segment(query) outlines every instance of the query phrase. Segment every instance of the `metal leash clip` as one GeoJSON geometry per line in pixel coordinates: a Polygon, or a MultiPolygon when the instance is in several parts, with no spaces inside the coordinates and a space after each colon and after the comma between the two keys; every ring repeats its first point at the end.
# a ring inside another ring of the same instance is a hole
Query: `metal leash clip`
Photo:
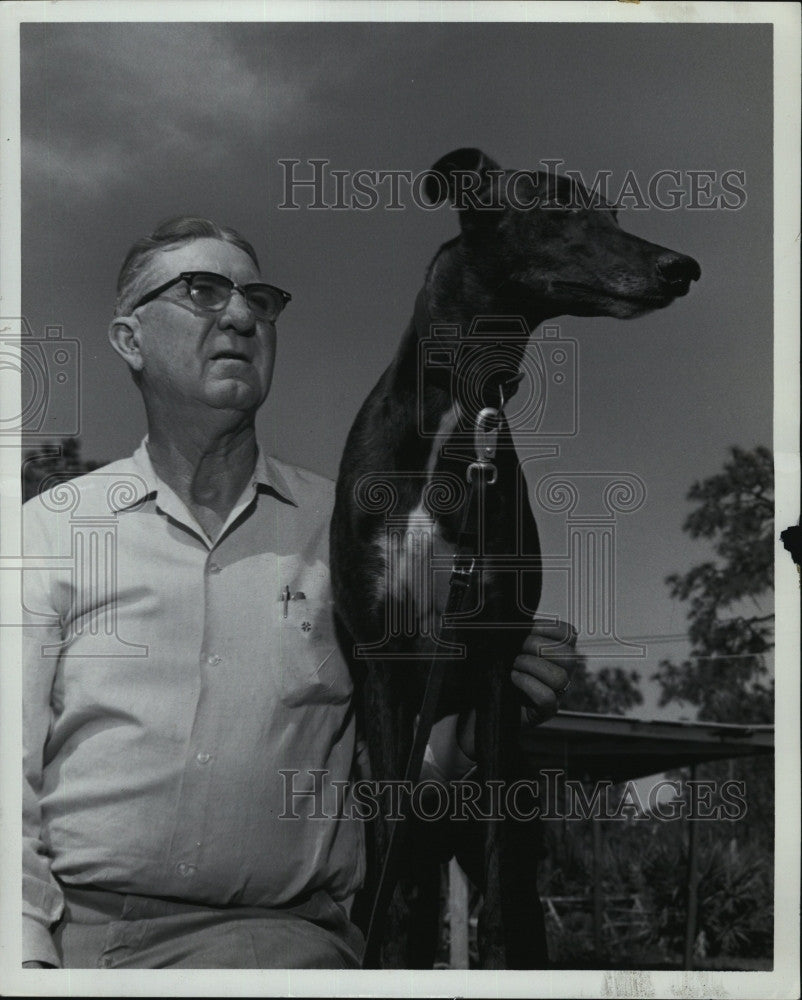
{"type": "Polygon", "coordinates": [[[500,403],[499,408],[485,407],[477,414],[474,431],[474,443],[476,460],[469,465],[467,471],[467,479],[470,484],[475,474],[479,473],[484,479],[484,485],[493,485],[497,479],[497,469],[493,461],[495,457],[502,409],[504,404],[503,394],[500,389],[500,403]]]}

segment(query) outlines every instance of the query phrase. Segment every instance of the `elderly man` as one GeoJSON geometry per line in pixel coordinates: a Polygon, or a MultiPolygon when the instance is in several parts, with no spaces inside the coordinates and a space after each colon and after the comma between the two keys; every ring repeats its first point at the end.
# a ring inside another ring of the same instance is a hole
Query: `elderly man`
{"type": "MultiPolygon", "coordinates": [[[[335,809],[334,782],[346,782],[355,772],[356,741],[350,676],[333,638],[327,559],[332,482],[265,456],[257,445],[253,421],[270,388],[276,353],[276,323],[290,295],[262,281],[255,251],[239,234],[208,221],[186,217],[172,220],[133,246],[122,267],[109,342],[128,366],[144,400],[149,433],[134,455],[37,497],[25,506],[25,552],[49,566],[24,573],[25,613],[24,963],[29,967],[199,968],[356,967],[364,943],[349,917],[349,903],[365,875],[361,824],[356,820],[295,818],[300,796],[287,816],[285,770],[326,772],[318,808],[335,809]]],[[[530,643],[516,661],[514,678],[542,718],[552,713],[568,677],[563,667],[538,657],[530,643]]],[[[428,756],[432,772],[457,780],[470,765],[470,723],[444,720],[433,735],[428,756]]]]}

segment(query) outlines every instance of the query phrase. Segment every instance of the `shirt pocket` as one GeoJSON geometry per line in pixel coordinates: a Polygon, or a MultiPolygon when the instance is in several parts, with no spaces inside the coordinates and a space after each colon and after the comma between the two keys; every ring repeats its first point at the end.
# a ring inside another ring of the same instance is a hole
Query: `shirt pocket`
{"type": "Polygon", "coordinates": [[[297,592],[292,598],[280,605],[278,638],[279,644],[279,666],[281,699],[284,704],[295,707],[316,703],[336,703],[348,700],[353,692],[349,670],[339,650],[335,632],[332,599],[306,597],[297,592]]]}

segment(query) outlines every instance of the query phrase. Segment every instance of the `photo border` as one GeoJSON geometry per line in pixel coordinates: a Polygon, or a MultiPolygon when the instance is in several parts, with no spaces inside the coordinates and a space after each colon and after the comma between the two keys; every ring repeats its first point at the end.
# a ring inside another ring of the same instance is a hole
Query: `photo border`
{"type": "MultiPolygon", "coordinates": [[[[776,702],[775,966],[772,972],[666,972],[607,970],[598,971],[492,972],[475,970],[343,972],[337,970],[213,971],[150,970],[146,972],[20,969],[20,900],[19,821],[21,798],[18,767],[21,746],[20,671],[7,669],[21,658],[18,629],[2,629],[3,669],[0,673],[0,706],[3,743],[0,758],[0,803],[2,810],[0,957],[4,992],[23,995],[148,996],[372,995],[377,996],[676,996],[793,997],[799,993],[800,780],[799,759],[799,574],[779,540],[779,531],[799,520],[799,384],[799,288],[800,8],[794,3],[517,3],[409,2],[253,3],[124,3],[113,2],[7,3],[0,8],[0,53],[2,57],[0,266],[3,315],[21,315],[21,271],[19,25],[24,22],[85,22],[382,21],[521,21],[659,24],[684,22],[769,23],[774,24],[774,448],[776,475],[776,663],[795,666],[777,671],[776,702]]],[[[19,552],[19,518],[13,515],[20,504],[19,441],[5,440],[0,447],[0,546],[3,552],[19,552]]],[[[0,574],[0,609],[18,605],[19,581],[10,562],[0,574]]],[[[2,394],[13,404],[19,400],[19,383],[2,371],[2,394]]]]}

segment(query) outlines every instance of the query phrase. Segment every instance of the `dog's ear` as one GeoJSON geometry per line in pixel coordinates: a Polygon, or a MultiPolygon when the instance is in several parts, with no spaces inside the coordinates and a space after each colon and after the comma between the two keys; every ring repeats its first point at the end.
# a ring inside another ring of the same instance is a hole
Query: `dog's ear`
{"type": "Polygon", "coordinates": [[[424,187],[425,196],[433,204],[439,204],[447,200],[460,211],[460,221],[463,228],[495,224],[503,207],[500,180],[504,172],[495,161],[477,148],[466,147],[455,150],[438,160],[428,172],[424,187]]]}

